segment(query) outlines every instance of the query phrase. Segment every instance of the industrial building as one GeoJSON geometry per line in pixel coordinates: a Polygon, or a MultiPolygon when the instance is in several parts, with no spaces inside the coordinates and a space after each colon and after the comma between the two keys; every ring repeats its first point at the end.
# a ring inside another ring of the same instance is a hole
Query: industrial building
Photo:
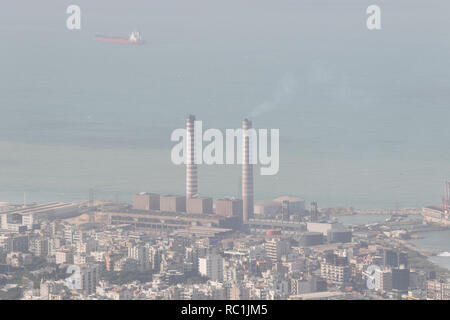
{"type": "Polygon", "coordinates": [[[160,211],[171,212],[186,212],[186,198],[185,196],[173,195],[161,195],[160,198],[160,211]]]}
{"type": "Polygon", "coordinates": [[[290,217],[288,216],[295,215],[300,216],[306,214],[305,205],[305,200],[297,197],[284,196],[276,198],[272,201],[267,201],[259,202],[254,204],[254,214],[260,216],[273,217],[279,214],[283,213],[285,217],[290,217]]]}
{"type": "Polygon", "coordinates": [[[248,221],[245,225],[246,225],[250,232],[260,234],[266,234],[267,230],[277,229],[281,230],[283,235],[298,236],[302,233],[306,231],[306,224],[301,222],[293,221],[287,221],[271,219],[259,219],[253,218],[248,221]]]}
{"type": "Polygon", "coordinates": [[[220,199],[216,200],[216,214],[221,216],[230,217],[238,217],[242,220],[243,203],[242,199],[234,199],[226,198],[224,199],[220,199]]]}
{"type": "Polygon", "coordinates": [[[213,214],[191,214],[171,212],[155,211],[152,210],[148,211],[127,211],[123,212],[119,211],[101,211],[95,212],[95,221],[101,221],[108,224],[115,225],[130,225],[136,229],[147,230],[153,232],[169,232],[184,233],[202,235],[212,235],[219,236],[229,234],[240,223],[236,217],[225,217],[213,214]]]}
{"type": "Polygon", "coordinates": [[[330,230],[346,230],[342,224],[336,222],[326,223],[312,222],[308,222],[306,223],[307,229],[308,231],[313,232],[318,232],[322,233],[326,236],[330,230]]]}
{"type": "Polygon", "coordinates": [[[212,198],[206,197],[195,197],[191,198],[187,198],[187,213],[196,214],[209,214],[213,213],[213,202],[212,198]]]}
{"type": "Polygon", "coordinates": [[[158,194],[142,192],[133,196],[133,208],[137,210],[159,210],[160,208],[160,195],[158,194]]]}
{"type": "Polygon", "coordinates": [[[301,198],[297,197],[289,196],[284,196],[274,199],[274,202],[280,203],[280,205],[285,201],[287,201],[288,205],[288,211],[289,215],[301,215],[305,213],[306,212],[305,205],[305,200],[301,198]]]}
{"type": "Polygon", "coordinates": [[[259,202],[254,204],[254,214],[257,216],[274,216],[281,213],[281,207],[282,209],[281,203],[274,201],[265,201],[263,202],[259,202]]]}
{"type": "Polygon", "coordinates": [[[78,203],[55,202],[39,205],[33,205],[11,210],[5,211],[0,214],[0,228],[5,230],[16,231],[32,230],[33,224],[38,223],[43,220],[50,220],[68,218],[79,215],[80,211],[78,203]]]}

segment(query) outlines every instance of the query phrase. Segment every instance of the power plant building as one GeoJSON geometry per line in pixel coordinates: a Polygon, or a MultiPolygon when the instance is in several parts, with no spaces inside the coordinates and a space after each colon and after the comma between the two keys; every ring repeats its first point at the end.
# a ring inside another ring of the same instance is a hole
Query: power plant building
{"type": "Polygon", "coordinates": [[[142,192],[133,196],[133,209],[138,210],[159,210],[160,208],[160,196],[159,194],[149,193],[142,192]]]}
{"type": "Polygon", "coordinates": [[[170,195],[161,195],[160,200],[160,211],[171,212],[186,212],[186,197],[184,196],[170,195]]]}
{"type": "Polygon", "coordinates": [[[254,205],[254,214],[256,215],[269,216],[273,216],[278,214],[281,213],[281,203],[273,201],[265,201],[263,202],[259,202],[254,205]]]}
{"type": "Polygon", "coordinates": [[[187,213],[198,214],[211,214],[213,211],[213,202],[212,198],[206,197],[200,197],[196,198],[191,198],[187,199],[187,213]]]}
{"type": "Polygon", "coordinates": [[[291,215],[295,215],[295,214],[299,215],[304,213],[306,212],[305,205],[305,200],[301,198],[297,197],[287,196],[282,196],[284,197],[279,197],[274,200],[274,202],[276,202],[280,204],[280,206],[285,201],[289,202],[288,203],[288,213],[291,215]]]}
{"type": "Polygon", "coordinates": [[[274,216],[281,213],[286,214],[286,217],[293,215],[302,215],[306,212],[305,205],[305,200],[297,197],[283,196],[270,201],[259,202],[254,205],[254,215],[274,216]]]}
{"type": "Polygon", "coordinates": [[[243,207],[243,203],[242,199],[231,199],[228,198],[224,199],[220,199],[216,200],[216,214],[221,216],[228,217],[238,217],[242,220],[243,207]]]}
{"type": "Polygon", "coordinates": [[[327,235],[329,231],[334,230],[345,230],[344,226],[340,223],[335,222],[327,223],[311,222],[309,222],[305,225],[307,225],[307,230],[311,232],[319,232],[325,234],[323,235],[327,235]]]}

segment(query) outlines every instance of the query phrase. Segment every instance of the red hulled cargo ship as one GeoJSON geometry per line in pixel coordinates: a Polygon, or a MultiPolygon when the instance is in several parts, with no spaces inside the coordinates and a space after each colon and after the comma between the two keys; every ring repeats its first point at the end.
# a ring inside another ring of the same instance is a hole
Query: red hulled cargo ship
{"type": "Polygon", "coordinates": [[[128,38],[124,38],[111,36],[102,35],[98,34],[93,38],[97,41],[106,42],[120,43],[125,44],[143,44],[144,42],[141,35],[139,31],[133,31],[128,38]]]}

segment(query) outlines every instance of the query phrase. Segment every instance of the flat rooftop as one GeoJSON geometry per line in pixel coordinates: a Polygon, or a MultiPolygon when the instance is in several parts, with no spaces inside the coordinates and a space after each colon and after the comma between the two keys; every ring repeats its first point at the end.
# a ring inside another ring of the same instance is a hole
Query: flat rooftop
{"type": "Polygon", "coordinates": [[[196,214],[181,212],[170,212],[155,210],[142,210],[130,209],[128,210],[118,210],[98,211],[101,212],[113,214],[139,215],[159,217],[165,217],[173,219],[179,218],[188,219],[194,219],[215,220],[219,219],[222,220],[227,218],[221,215],[213,214],[196,214]]]}
{"type": "Polygon", "coordinates": [[[47,212],[47,211],[73,207],[78,205],[77,203],[69,202],[55,202],[51,203],[28,206],[21,208],[1,212],[1,214],[18,214],[23,215],[33,213],[47,212]]]}

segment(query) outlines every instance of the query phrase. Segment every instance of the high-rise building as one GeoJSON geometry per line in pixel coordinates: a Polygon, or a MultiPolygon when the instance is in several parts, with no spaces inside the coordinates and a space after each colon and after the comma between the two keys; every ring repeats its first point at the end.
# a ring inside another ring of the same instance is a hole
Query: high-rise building
{"type": "Polygon", "coordinates": [[[199,258],[199,273],[203,276],[205,276],[214,281],[222,281],[223,279],[223,258],[219,255],[207,255],[209,256],[203,258],[199,258]]]}
{"type": "Polygon", "coordinates": [[[281,203],[281,207],[282,219],[285,220],[289,220],[290,215],[289,208],[289,201],[285,200],[284,199],[281,203]]]}
{"type": "Polygon", "coordinates": [[[254,196],[253,173],[253,165],[251,159],[252,156],[251,151],[251,143],[255,141],[251,141],[251,136],[248,131],[252,128],[252,122],[244,118],[242,126],[242,155],[243,159],[242,164],[242,188],[243,210],[243,222],[247,222],[251,218],[253,217],[254,205],[254,196]]]}
{"type": "Polygon", "coordinates": [[[29,246],[29,251],[31,251],[34,255],[42,257],[46,257],[48,254],[48,239],[41,237],[38,238],[30,239],[29,246]]]}
{"type": "Polygon", "coordinates": [[[134,245],[136,246],[129,247],[128,250],[128,257],[134,259],[138,261],[138,268],[140,272],[142,272],[147,271],[151,269],[150,256],[149,248],[147,246],[143,245],[134,245]]]}
{"type": "Polygon", "coordinates": [[[384,266],[388,267],[399,268],[399,267],[406,268],[408,265],[408,258],[407,253],[403,252],[399,252],[394,250],[388,249],[383,249],[383,262],[384,266]]]}
{"type": "Polygon", "coordinates": [[[186,199],[190,199],[198,193],[197,170],[197,166],[195,162],[195,115],[189,115],[186,121],[186,174],[186,199]]]}
{"type": "Polygon", "coordinates": [[[80,289],[86,294],[90,294],[95,293],[98,282],[100,278],[100,265],[96,264],[87,264],[85,265],[81,265],[80,268],[80,281],[81,287],[80,289]]]}
{"type": "Polygon", "coordinates": [[[287,240],[283,240],[279,238],[274,238],[269,240],[264,244],[266,255],[269,259],[271,259],[274,263],[280,261],[282,256],[288,254],[290,249],[290,245],[288,241],[287,240]]]}
{"type": "Polygon", "coordinates": [[[29,237],[26,235],[11,235],[7,237],[6,246],[6,252],[21,252],[25,253],[29,251],[29,237]]]}
{"type": "Polygon", "coordinates": [[[318,219],[318,205],[316,201],[312,201],[310,207],[310,221],[313,222],[317,221],[318,219]]]}
{"type": "Polygon", "coordinates": [[[402,268],[404,269],[398,268],[393,268],[392,271],[392,288],[399,291],[407,291],[409,286],[410,269],[408,268],[402,268]]]}
{"type": "Polygon", "coordinates": [[[342,283],[349,282],[351,274],[351,270],[348,261],[348,257],[340,256],[334,253],[330,253],[325,255],[325,260],[321,264],[321,276],[324,278],[333,282],[342,283]]]}
{"type": "Polygon", "coordinates": [[[151,263],[151,269],[152,269],[154,273],[158,273],[160,271],[161,267],[162,255],[161,251],[155,248],[151,247],[150,249],[149,247],[149,255],[151,263]]]}
{"type": "Polygon", "coordinates": [[[350,278],[351,274],[350,266],[346,265],[335,265],[328,263],[321,263],[321,269],[320,269],[322,277],[333,282],[342,283],[348,282],[350,278]]]}
{"type": "Polygon", "coordinates": [[[65,249],[55,252],[55,260],[56,264],[69,264],[74,262],[74,260],[73,253],[68,249],[65,249]]]}
{"type": "Polygon", "coordinates": [[[388,292],[392,290],[392,271],[388,269],[383,270],[379,269],[375,270],[375,290],[383,292],[388,292]]]}

